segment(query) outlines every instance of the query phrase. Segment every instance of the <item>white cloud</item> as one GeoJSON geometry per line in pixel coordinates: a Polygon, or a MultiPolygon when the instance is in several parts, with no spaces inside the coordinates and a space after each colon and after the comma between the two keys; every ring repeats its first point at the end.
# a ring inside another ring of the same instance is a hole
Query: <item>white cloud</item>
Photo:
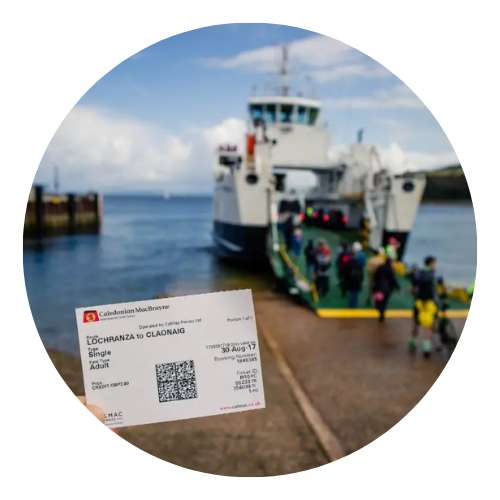
{"type": "Polygon", "coordinates": [[[395,141],[388,146],[378,148],[383,165],[389,167],[393,172],[400,173],[406,171],[425,170],[429,170],[459,163],[457,156],[453,150],[436,152],[435,153],[419,151],[405,150],[395,141]]]}
{"type": "Polygon", "coordinates": [[[244,145],[244,138],[246,130],[246,125],[244,120],[236,118],[227,118],[221,123],[203,130],[201,131],[201,135],[207,148],[213,151],[218,145],[226,143],[229,144],[237,144],[241,151],[244,145]]]}
{"type": "MultiPolygon", "coordinates": [[[[438,168],[459,163],[457,156],[453,150],[449,150],[432,153],[420,151],[406,150],[397,142],[393,142],[386,147],[377,146],[378,151],[383,165],[387,167],[392,171],[396,173],[401,173],[407,171],[425,170],[438,168]]],[[[346,144],[335,144],[330,147],[329,152],[329,158],[334,162],[338,161],[342,155],[348,152],[350,146],[346,144]]]]}
{"type": "Polygon", "coordinates": [[[357,96],[334,99],[330,99],[326,101],[326,105],[330,107],[353,109],[426,109],[422,102],[418,98],[406,85],[401,84],[391,87],[378,90],[372,94],[367,96],[357,96]]]}
{"type": "Polygon", "coordinates": [[[191,156],[191,146],[179,137],[160,128],[138,120],[117,116],[96,108],[85,106],[78,106],[71,111],[58,130],[51,142],[42,161],[38,177],[46,177],[55,164],[61,169],[61,182],[70,188],[90,189],[97,187],[108,189],[142,187],[149,184],[173,180],[191,156]]]}
{"type": "Polygon", "coordinates": [[[290,55],[298,64],[302,64],[306,66],[317,67],[326,67],[335,64],[343,63],[356,58],[362,54],[349,46],[341,42],[331,38],[319,35],[315,35],[310,37],[295,41],[289,44],[290,55]]]}
{"type": "MultiPolygon", "coordinates": [[[[345,44],[331,38],[319,35],[309,37],[294,41],[287,44],[292,77],[297,68],[301,72],[307,72],[307,76],[320,83],[326,83],[345,78],[375,78],[386,77],[392,74],[383,67],[360,52],[345,44]]],[[[277,74],[280,65],[282,45],[269,45],[261,48],[241,52],[231,57],[203,59],[203,62],[211,66],[227,69],[237,69],[254,72],[261,72],[277,74]]]]}
{"type": "Polygon", "coordinates": [[[384,67],[375,63],[367,64],[351,64],[315,70],[309,73],[310,77],[320,83],[330,83],[341,79],[354,77],[367,79],[370,78],[383,78],[389,76],[390,74],[384,67]]]}
{"type": "MultiPolygon", "coordinates": [[[[336,40],[319,35],[294,41],[287,44],[292,64],[313,67],[324,67],[351,59],[355,54],[354,49],[336,40]]],[[[261,72],[275,71],[279,66],[281,55],[281,45],[269,45],[261,48],[241,52],[232,57],[224,58],[213,58],[205,59],[204,62],[212,66],[228,69],[240,69],[261,72]]]]}
{"type": "Polygon", "coordinates": [[[186,135],[191,146],[191,157],[182,172],[176,180],[175,192],[197,192],[212,193],[213,187],[213,168],[215,160],[215,151],[218,145],[223,144],[236,144],[241,148],[243,147],[246,128],[245,121],[241,119],[230,117],[217,124],[212,125],[204,128],[191,128],[186,135]]]}
{"type": "MultiPolygon", "coordinates": [[[[243,148],[246,125],[244,120],[232,117],[206,128],[194,128],[182,133],[173,134],[157,126],[138,120],[111,114],[103,110],[86,106],[78,106],[68,115],[51,142],[44,156],[36,181],[50,184],[54,164],[60,168],[61,188],[65,191],[95,189],[103,191],[135,191],[212,192],[212,169],[215,158],[214,153],[217,146],[222,143],[234,143],[243,148]]],[[[453,151],[430,153],[418,151],[404,151],[398,143],[394,142],[389,147],[379,148],[383,161],[395,171],[435,168],[455,163],[457,159],[453,151]]],[[[292,174],[289,185],[297,188],[311,184],[311,175],[292,174]]],[[[330,157],[334,160],[349,148],[345,144],[337,144],[330,147],[330,157]]]]}
{"type": "Polygon", "coordinates": [[[433,153],[417,151],[405,151],[396,143],[392,143],[389,147],[381,150],[382,159],[396,172],[401,172],[407,170],[428,170],[460,163],[454,150],[433,153]]]}
{"type": "Polygon", "coordinates": [[[51,184],[53,167],[57,165],[60,171],[61,187],[64,191],[76,190],[129,191],[211,191],[212,170],[215,146],[221,142],[242,143],[245,129],[245,121],[235,118],[229,118],[218,124],[202,129],[193,129],[189,132],[174,134],[158,126],[139,120],[116,115],[95,107],[77,106],[70,113],[61,125],[46,151],[36,177],[36,182],[51,184]]]}

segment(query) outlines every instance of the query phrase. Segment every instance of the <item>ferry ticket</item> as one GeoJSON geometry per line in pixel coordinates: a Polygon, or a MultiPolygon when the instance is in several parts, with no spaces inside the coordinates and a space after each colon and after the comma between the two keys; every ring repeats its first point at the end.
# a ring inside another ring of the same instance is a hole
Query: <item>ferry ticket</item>
{"type": "Polygon", "coordinates": [[[253,302],[251,290],[237,290],[136,302],[78,308],[76,313],[86,398],[88,403],[101,407],[105,413],[105,423],[112,428],[266,408],[253,302]]]}

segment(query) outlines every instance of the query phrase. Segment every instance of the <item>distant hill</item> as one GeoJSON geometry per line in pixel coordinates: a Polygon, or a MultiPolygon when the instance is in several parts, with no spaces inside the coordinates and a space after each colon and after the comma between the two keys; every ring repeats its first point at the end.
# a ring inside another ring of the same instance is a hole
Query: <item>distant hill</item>
{"type": "Polygon", "coordinates": [[[423,198],[424,201],[450,201],[454,200],[463,201],[471,201],[470,193],[464,173],[460,165],[453,165],[433,170],[424,171],[427,180],[423,198]]]}

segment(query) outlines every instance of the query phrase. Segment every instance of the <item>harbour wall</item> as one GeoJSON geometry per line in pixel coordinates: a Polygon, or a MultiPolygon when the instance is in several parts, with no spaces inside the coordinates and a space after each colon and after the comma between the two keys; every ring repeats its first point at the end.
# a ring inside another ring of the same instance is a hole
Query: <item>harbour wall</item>
{"type": "Polygon", "coordinates": [[[36,238],[69,234],[86,233],[96,233],[100,231],[102,220],[102,196],[97,193],[75,194],[76,193],[56,194],[46,193],[42,185],[34,185],[30,192],[26,212],[24,226],[24,238],[36,238]]]}

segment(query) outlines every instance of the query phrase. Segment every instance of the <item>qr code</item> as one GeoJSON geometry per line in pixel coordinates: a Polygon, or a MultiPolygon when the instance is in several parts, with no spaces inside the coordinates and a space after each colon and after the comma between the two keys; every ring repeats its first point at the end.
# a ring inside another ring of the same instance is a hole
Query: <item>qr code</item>
{"type": "Polygon", "coordinates": [[[197,398],[197,392],[195,368],[193,360],[182,361],[156,364],[156,376],[158,387],[159,402],[165,402],[189,399],[197,398]]]}

